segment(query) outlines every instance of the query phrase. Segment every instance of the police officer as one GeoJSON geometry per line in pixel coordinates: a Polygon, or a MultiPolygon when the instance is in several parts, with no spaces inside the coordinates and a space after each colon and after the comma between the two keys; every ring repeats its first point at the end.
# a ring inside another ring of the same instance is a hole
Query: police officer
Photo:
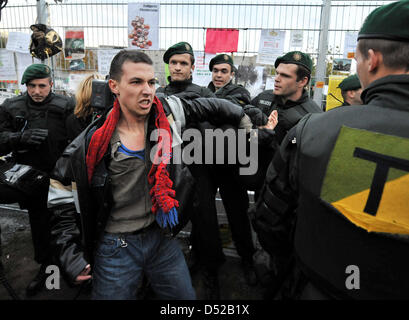
{"type": "Polygon", "coordinates": [[[277,260],[295,261],[295,266],[281,289],[292,297],[306,299],[335,298],[370,299],[407,299],[409,290],[409,245],[407,241],[409,202],[408,190],[404,185],[408,183],[409,161],[409,43],[409,1],[399,1],[380,7],[371,12],[364,22],[358,34],[358,44],[356,52],[357,72],[363,88],[362,97],[363,105],[349,108],[336,108],[327,113],[306,115],[285,137],[268,171],[262,193],[256,205],[256,216],[254,225],[262,246],[277,260]]]}
{"type": "Polygon", "coordinates": [[[192,83],[192,76],[195,66],[194,64],[195,60],[192,47],[188,42],[180,42],[168,48],[163,57],[163,60],[169,67],[170,76],[168,78],[169,84],[163,88],[158,88],[157,93],[163,93],[167,96],[174,95],[185,98],[210,97],[214,97],[214,94],[208,89],[192,83]]]}
{"type": "Polygon", "coordinates": [[[361,97],[362,89],[361,84],[357,75],[355,74],[350,76],[349,76],[342,80],[338,87],[340,88],[342,97],[344,101],[342,105],[340,106],[361,105],[362,103],[361,97]]]}
{"type": "MultiPolygon", "coordinates": [[[[249,204],[249,200],[246,187],[240,183],[236,166],[223,165],[213,167],[216,172],[215,178],[223,203],[228,219],[233,241],[238,253],[242,259],[242,266],[245,278],[249,285],[255,285],[257,280],[253,264],[253,255],[255,251],[247,211],[249,204]]],[[[235,74],[233,60],[228,54],[220,54],[211,59],[209,66],[210,71],[212,71],[212,80],[207,87],[219,98],[228,100],[240,106],[244,107],[250,103],[250,93],[242,86],[233,84],[232,79],[235,74]]],[[[213,238],[212,240],[200,239],[206,242],[215,253],[222,250],[218,233],[211,232],[218,232],[218,223],[211,228],[209,224],[207,231],[207,235],[213,238]]],[[[210,220],[217,222],[217,217],[210,220]]]]}
{"type": "Polygon", "coordinates": [[[276,59],[275,63],[276,73],[274,90],[267,90],[261,93],[252,100],[251,104],[261,109],[265,115],[269,116],[273,110],[277,110],[279,121],[275,129],[277,142],[280,143],[289,129],[293,127],[304,115],[314,112],[322,112],[321,108],[311,99],[308,97],[308,93],[305,89],[309,82],[311,77],[312,61],[308,54],[298,51],[289,52],[283,56],[276,59]]]}
{"type": "MultiPolygon", "coordinates": [[[[65,126],[65,120],[74,108],[75,102],[70,98],[52,93],[51,69],[45,64],[33,64],[26,69],[22,78],[22,84],[26,84],[27,92],[20,96],[5,100],[0,107],[0,155],[11,153],[17,163],[29,165],[45,173],[50,173],[59,157],[68,143],[65,126]]],[[[18,202],[22,208],[28,209],[31,230],[34,249],[34,260],[42,265],[39,272],[28,286],[26,291],[27,295],[34,295],[43,287],[47,276],[45,272],[47,265],[52,264],[51,258],[52,254],[49,244],[49,215],[47,207],[48,183],[39,189],[33,190],[28,194],[0,183],[0,203],[13,203],[18,202]]]]}
{"type": "Polygon", "coordinates": [[[243,86],[233,84],[232,80],[235,74],[233,61],[232,57],[226,54],[220,54],[211,59],[209,64],[209,68],[212,73],[212,80],[209,84],[208,87],[211,91],[215,93],[216,97],[221,98],[227,99],[239,105],[244,106],[250,104],[251,99],[250,94],[243,86]]]}

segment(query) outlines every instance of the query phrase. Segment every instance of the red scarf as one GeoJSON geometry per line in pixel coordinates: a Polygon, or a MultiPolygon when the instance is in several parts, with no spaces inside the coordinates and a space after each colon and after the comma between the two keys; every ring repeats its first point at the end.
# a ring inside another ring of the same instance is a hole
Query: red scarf
{"type": "MultiPolygon", "coordinates": [[[[169,123],[163,109],[162,102],[155,96],[152,106],[155,111],[155,125],[158,130],[158,138],[157,149],[152,166],[148,174],[148,183],[151,185],[150,194],[152,201],[152,212],[156,215],[156,219],[162,229],[168,225],[172,227],[178,223],[178,216],[176,208],[179,204],[175,197],[175,191],[172,189],[173,183],[166,168],[172,156],[172,137],[169,123]]],[[[117,98],[114,103],[113,108],[102,126],[96,130],[91,139],[86,156],[86,161],[88,180],[90,185],[92,178],[96,166],[100,162],[108,148],[108,146],[120,116],[120,105],[117,98]]]]}

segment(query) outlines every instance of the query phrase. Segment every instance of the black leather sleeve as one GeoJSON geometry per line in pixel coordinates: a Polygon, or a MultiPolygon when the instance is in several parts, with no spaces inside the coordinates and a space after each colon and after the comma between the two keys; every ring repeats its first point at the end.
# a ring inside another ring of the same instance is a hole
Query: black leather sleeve
{"type": "Polygon", "coordinates": [[[84,251],[80,226],[80,215],[77,211],[75,205],[74,194],[75,190],[71,190],[71,194],[69,194],[70,187],[72,186],[73,176],[70,152],[70,148],[75,148],[75,143],[72,143],[64,152],[57,162],[51,176],[50,188],[48,202],[49,209],[52,213],[50,221],[51,229],[51,239],[55,254],[63,270],[69,281],[73,283],[75,279],[88,263],[84,256],[84,251]]]}
{"type": "Polygon", "coordinates": [[[297,147],[295,137],[296,128],[294,127],[285,138],[275,154],[273,159],[268,168],[264,184],[254,209],[251,213],[253,226],[256,232],[261,245],[272,257],[282,257],[288,255],[291,251],[292,246],[291,233],[297,201],[297,188],[294,182],[294,178],[296,168],[294,164],[296,157],[297,147]]]}
{"type": "Polygon", "coordinates": [[[213,98],[200,98],[193,100],[189,100],[181,99],[184,109],[186,120],[187,123],[192,122],[202,122],[207,121],[217,126],[225,124],[230,124],[236,126],[238,126],[244,114],[243,108],[234,104],[231,102],[223,99],[213,98]]]}
{"type": "Polygon", "coordinates": [[[0,156],[5,155],[9,153],[14,149],[16,149],[18,145],[20,140],[21,134],[20,132],[14,132],[12,116],[7,112],[6,107],[8,102],[8,98],[0,107],[0,156]]]}

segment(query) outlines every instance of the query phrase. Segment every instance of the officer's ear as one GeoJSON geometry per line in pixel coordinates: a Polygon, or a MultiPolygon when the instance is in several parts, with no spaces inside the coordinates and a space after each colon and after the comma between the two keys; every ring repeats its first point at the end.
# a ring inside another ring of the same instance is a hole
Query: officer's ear
{"type": "Polygon", "coordinates": [[[308,77],[306,75],[304,78],[299,81],[298,80],[299,87],[302,87],[303,88],[307,86],[309,81],[308,77]]]}
{"type": "Polygon", "coordinates": [[[369,49],[368,52],[368,72],[372,72],[376,70],[375,69],[379,67],[380,63],[383,61],[383,57],[381,53],[378,51],[374,51],[373,49],[369,49]]]}
{"type": "Polygon", "coordinates": [[[230,80],[232,80],[235,75],[235,73],[236,72],[232,71],[230,76],[230,80]]]}
{"type": "Polygon", "coordinates": [[[195,68],[195,65],[192,65],[191,68],[191,72],[192,74],[195,68]]]}

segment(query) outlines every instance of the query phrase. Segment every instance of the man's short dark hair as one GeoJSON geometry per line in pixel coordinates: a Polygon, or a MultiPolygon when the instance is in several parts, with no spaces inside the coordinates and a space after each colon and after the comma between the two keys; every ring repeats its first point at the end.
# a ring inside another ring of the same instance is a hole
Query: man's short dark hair
{"type": "Polygon", "coordinates": [[[358,41],[358,48],[362,55],[367,59],[369,48],[376,52],[380,52],[383,57],[383,62],[386,67],[392,69],[400,69],[404,67],[405,71],[409,71],[409,43],[405,42],[382,39],[362,39],[358,41]]]}
{"type": "Polygon", "coordinates": [[[308,71],[305,67],[301,65],[297,65],[297,72],[296,70],[297,79],[295,80],[300,81],[304,79],[304,77],[307,77],[308,79],[307,85],[309,83],[311,75],[310,71],[308,71]]]}
{"type": "Polygon", "coordinates": [[[145,63],[149,65],[154,65],[150,57],[144,53],[140,51],[136,50],[122,50],[116,54],[111,63],[110,68],[109,74],[109,78],[115,80],[120,81],[123,73],[122,67],[125,62],[129,61],[135,63],[145,63]]]}

